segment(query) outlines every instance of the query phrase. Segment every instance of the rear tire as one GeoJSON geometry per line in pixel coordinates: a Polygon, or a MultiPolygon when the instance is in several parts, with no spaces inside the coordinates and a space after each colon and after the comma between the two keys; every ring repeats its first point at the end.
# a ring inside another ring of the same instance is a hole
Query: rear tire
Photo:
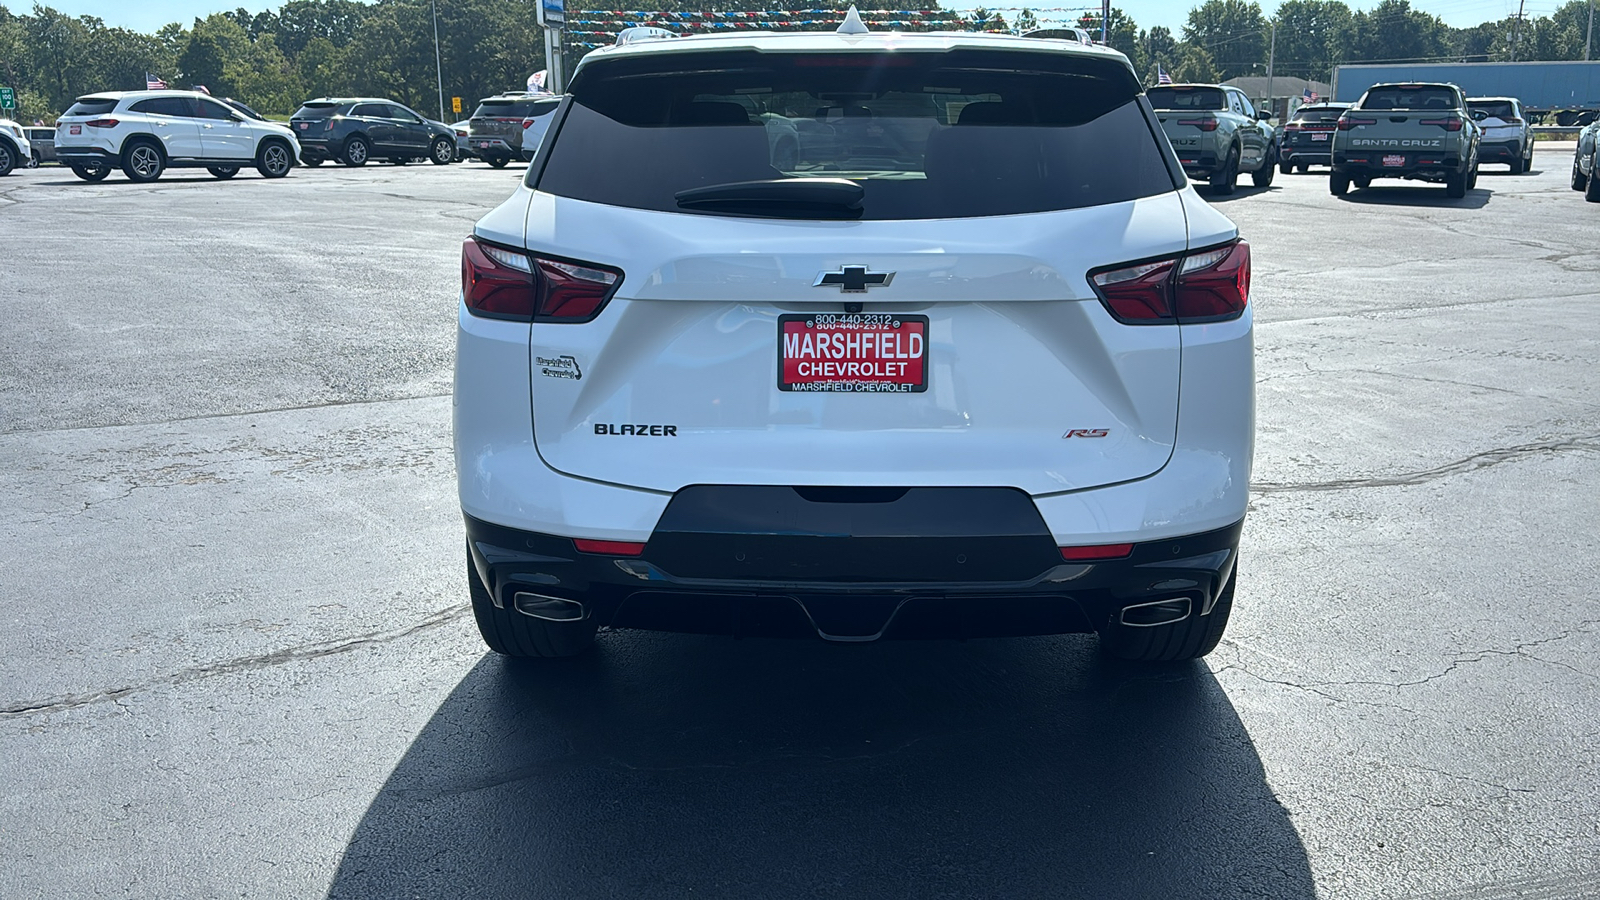
{"type": "Polygon", "coordinates": [[[1479,167],[1475,162],[1468,174],[1465,186],[1467,190],[1471,190],[1475,189],[1478,180],[1479,172],[1479,167]]]}
{"type": "Polygon", "coordinates": [[[1336,171],[1331,173],[1329,182],[1330,192],[1333,196],[1341,197],[1346,195],[1349,189],[1351,181],[1350,175],[1336,171]]]}
{"type": "Polygon", "coordinates": [[[504,157],[489,157],[486,160],[491,166],[498,169],[506,166],[509,160],[504,157]]]}
{"type": "Polygon", "coordinates": [[[1301,174],[1305,174],[1309,171],[1310,165],[1303,163],[1301,164],[1297,164],[1296,171],[1301,174]]]}
{"type": "Polygon", "coordinates": [[[140,139],[130,142],[124,149],[122,157],[122,169],[129,180],[138,183],[148,183],[158,180],[166,167],[166,161],[159,145],[149,140],[140,139]]]}
{"type": "Polygon", "coordinates": [[[346,166],[357,167],[364,166],[370,157],[370,146],[366,140],[359,136],[353,136],[346,141],[341,156],[341,160],[346,166]]]}
{"type": "Polygon", "coordinates": [[[1352,185],[1358,189],[1365,189],[1371,186],[1371,176],[1355,176],[1351,178],[1352,185]]]}
{"type": "Polygon", "coordinates": [[[1467,173],[1452,173],[1447,176],[1446,187],[1447,197],[1451,199],[1459,199],[1464,197],[1467,189],[1467,173]]]}
{"type": "Polygon", "coordinates": [[[1295,168],[1293,164],[1288,162],[1281,162],[1279,165],[1279,173],[1285,176],[1291,175],[1295,168]]]}
{"type": "Polygon", "coordinates": [[[0,140],[0,178],[10,174],[16,166],[18,161],[17,156],[19,155],[6,143],[0,140]]]}
{"type": "Polygon", "coordinates": [[[441,137],[431,145],[429,159],[436,165],[446,165],[454,161],[456,149],[454,142],[441,137]]]}
{"type": "Polygon", "coordinates": [[[313,167],[319,166],[323,164],[324,160],[323,158],[314,156],[313,157],[301,156],[301,162],[306,165],[313,167]]]}
{"type": "Polygon", "coordinates": [[[1228,623],[1234,596],[1237,574],[1236,570],[1219,594],[1210,613],[1202,616],[1194,609],[1187,618],[1171,624],[1148,627],[1132,627],[1114,621],[1100,635],[1102,651],[1117,658],[1145,662],[1174,662],[1198,659],[1210,653],[1220,642],[1228,623]]]}
{"type": "Polygon", "coordinates": [[[1235,191],[1239,165],[1239,153],[1237,147],[1232,147],[1223,165],[1211,177],[1209,182],[1212,193],[1221,196],[1232,195],[1235,191]]]}
{"type": "Polygon", "coordinates": [[[1585,199],[1590,202],[1600,203],[1600,165],[1592,164],[1590,174],[1587,181],[1586,189],[1584,193],[1585,199]]]}
{"type": "Polygon", "coordinates": [[[1258,188],[1265,188],[1271,185],[1276,174],[1277,147],[1273,146],[1270,150],[1270,155],[1263,163],[1251,176],[1253,185],[1258,188]]]}
{"type": "Polygon", "coordinates": [[[1511,161],[1509,174],[1514,176],[1523,174],[1526,170],[1526,162],[1519,156],[1511,161]]]}
{"type": "Polygon", "coordinates": [[[1587,185],[1587,180],[1578,167],[1576,160],[1573,165],[1571,177],[1571,188],[1575,191],[1584,191],[1587,185]]]}
{"type": "Polygon", "coordinates": [[[234,166],[218,166],[216,167],[208,167],[208,171],[216,178],[220,180],[232,179],[238,172],[240,167],[234,166]]]}
{"type": "Polygon", "coordinates": [[[592,646],[598,626],[593,618],[578,622],[548,622],[495,606],[489,590],[482,584],[468,550],[467,577],[474,615],[483,640],[492,651],[506,656],[518,658],[554,658],[577,656],[592,646]]]}
{"type": "Polygon", "coordinates": [[[105,180],[111,170],[109,164],[102,162],[94,162],[86,164],[71,164],[72,171],[79,178],[88,182],[99,182],[105,180]]]}

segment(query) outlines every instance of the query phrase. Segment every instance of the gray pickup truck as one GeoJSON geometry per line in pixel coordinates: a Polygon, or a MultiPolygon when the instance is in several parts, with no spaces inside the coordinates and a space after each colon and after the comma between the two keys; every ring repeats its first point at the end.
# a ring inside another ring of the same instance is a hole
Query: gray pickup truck
{"type": "Polygon", "coordinates": [[[1191,177],[1208,181],[1213,193],[1223,195],[1233,193],[1238,174],[1249,172],[1256,187],[1270,186],[1276,171],[1278,148],[1276,131],[1265,121],[1267,115],[1256,111],[1243,92],[1230,86],[1206,84],[1174,84],[1148,88],[1146,95],[1185,172],[1191,177]]]}
{"type": "Polygon", "coordinates": [[[1374,178],[1400,178],[1445,184],[1448,198],[1461,198],[1476,184],[1481,131],[1471,116],[1460,88],[1450,84],[1379,84],[1369,89],[1354,106],[1341,114],[1333,140],[1330,192],[1342,197],[1352,185],[1365,189],[1374,178]]]}

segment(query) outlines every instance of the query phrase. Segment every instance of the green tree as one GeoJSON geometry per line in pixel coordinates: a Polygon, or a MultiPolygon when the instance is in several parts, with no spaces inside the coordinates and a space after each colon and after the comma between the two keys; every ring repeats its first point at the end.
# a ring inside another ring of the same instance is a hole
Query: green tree
{"type": "Polygon", "coordinates": [[[1267,52],[1267,23],[1258,4],[1252,0],[1208,0],[1191,10],[1183,30],[1185,41],[1203,48],[1223,80],[1264,68],[1267,52]]]}
{"type": "Polygon", "coordinates": [[[1020,35],[1040,28],[1036,15],[1029,9],[1024,7],[1012,22],[1012,33],[1020,35]]]}
{"type": "Polygon", "coordinates": [[[1192,43],[1184,43],[1179,46],[1170,74],[1175,82],[1214,83],[1223,79],[1210,55],[1202,46],[1192,43]]]}
{"type": "Polygon", "coordinates": [[[1278,7],[1274,74],[1327,81],[1335,64],[1346,56],[1351,37],[1353,15],[1349,7],[1341,0],[1286,0],[1278,7]]]}
{"type": "Polygon", "coordinates": [[[1355,13],[1353,17],[1349,61],[1422,62],[1445,60],[1454,57],[1451,29],[1435,16],[1412,8],[1408,0],[1382,0],[1377,7],[1369,11],[1355,13]]]}

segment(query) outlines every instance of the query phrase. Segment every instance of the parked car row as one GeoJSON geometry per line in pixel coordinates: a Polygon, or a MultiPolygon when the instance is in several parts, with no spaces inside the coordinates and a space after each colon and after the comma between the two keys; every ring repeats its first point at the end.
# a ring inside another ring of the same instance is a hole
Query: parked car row
{"type": "Polygon", "coordinates": [[[1591,202],[1600,203],[1600,173],[1597,169],[1597,145],[1600,145],[1600,120],[1590,124],[1580,133],[1575,151],[1571,185],[1574,190],[1584,191],[1585,199],[1591,202]]]}

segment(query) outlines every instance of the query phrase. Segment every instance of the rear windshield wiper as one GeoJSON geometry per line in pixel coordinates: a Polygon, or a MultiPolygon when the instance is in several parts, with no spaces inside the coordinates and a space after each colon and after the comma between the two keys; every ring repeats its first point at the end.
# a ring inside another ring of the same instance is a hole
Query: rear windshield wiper
{"type": "Polygon", "coordinates": [[[864,188],[856,182],[840,178],[783,178],[719,184],[676,192],[675,197],[678,207],[742,215],[787,218],[855,219],[860,217],[864,188]]]}

